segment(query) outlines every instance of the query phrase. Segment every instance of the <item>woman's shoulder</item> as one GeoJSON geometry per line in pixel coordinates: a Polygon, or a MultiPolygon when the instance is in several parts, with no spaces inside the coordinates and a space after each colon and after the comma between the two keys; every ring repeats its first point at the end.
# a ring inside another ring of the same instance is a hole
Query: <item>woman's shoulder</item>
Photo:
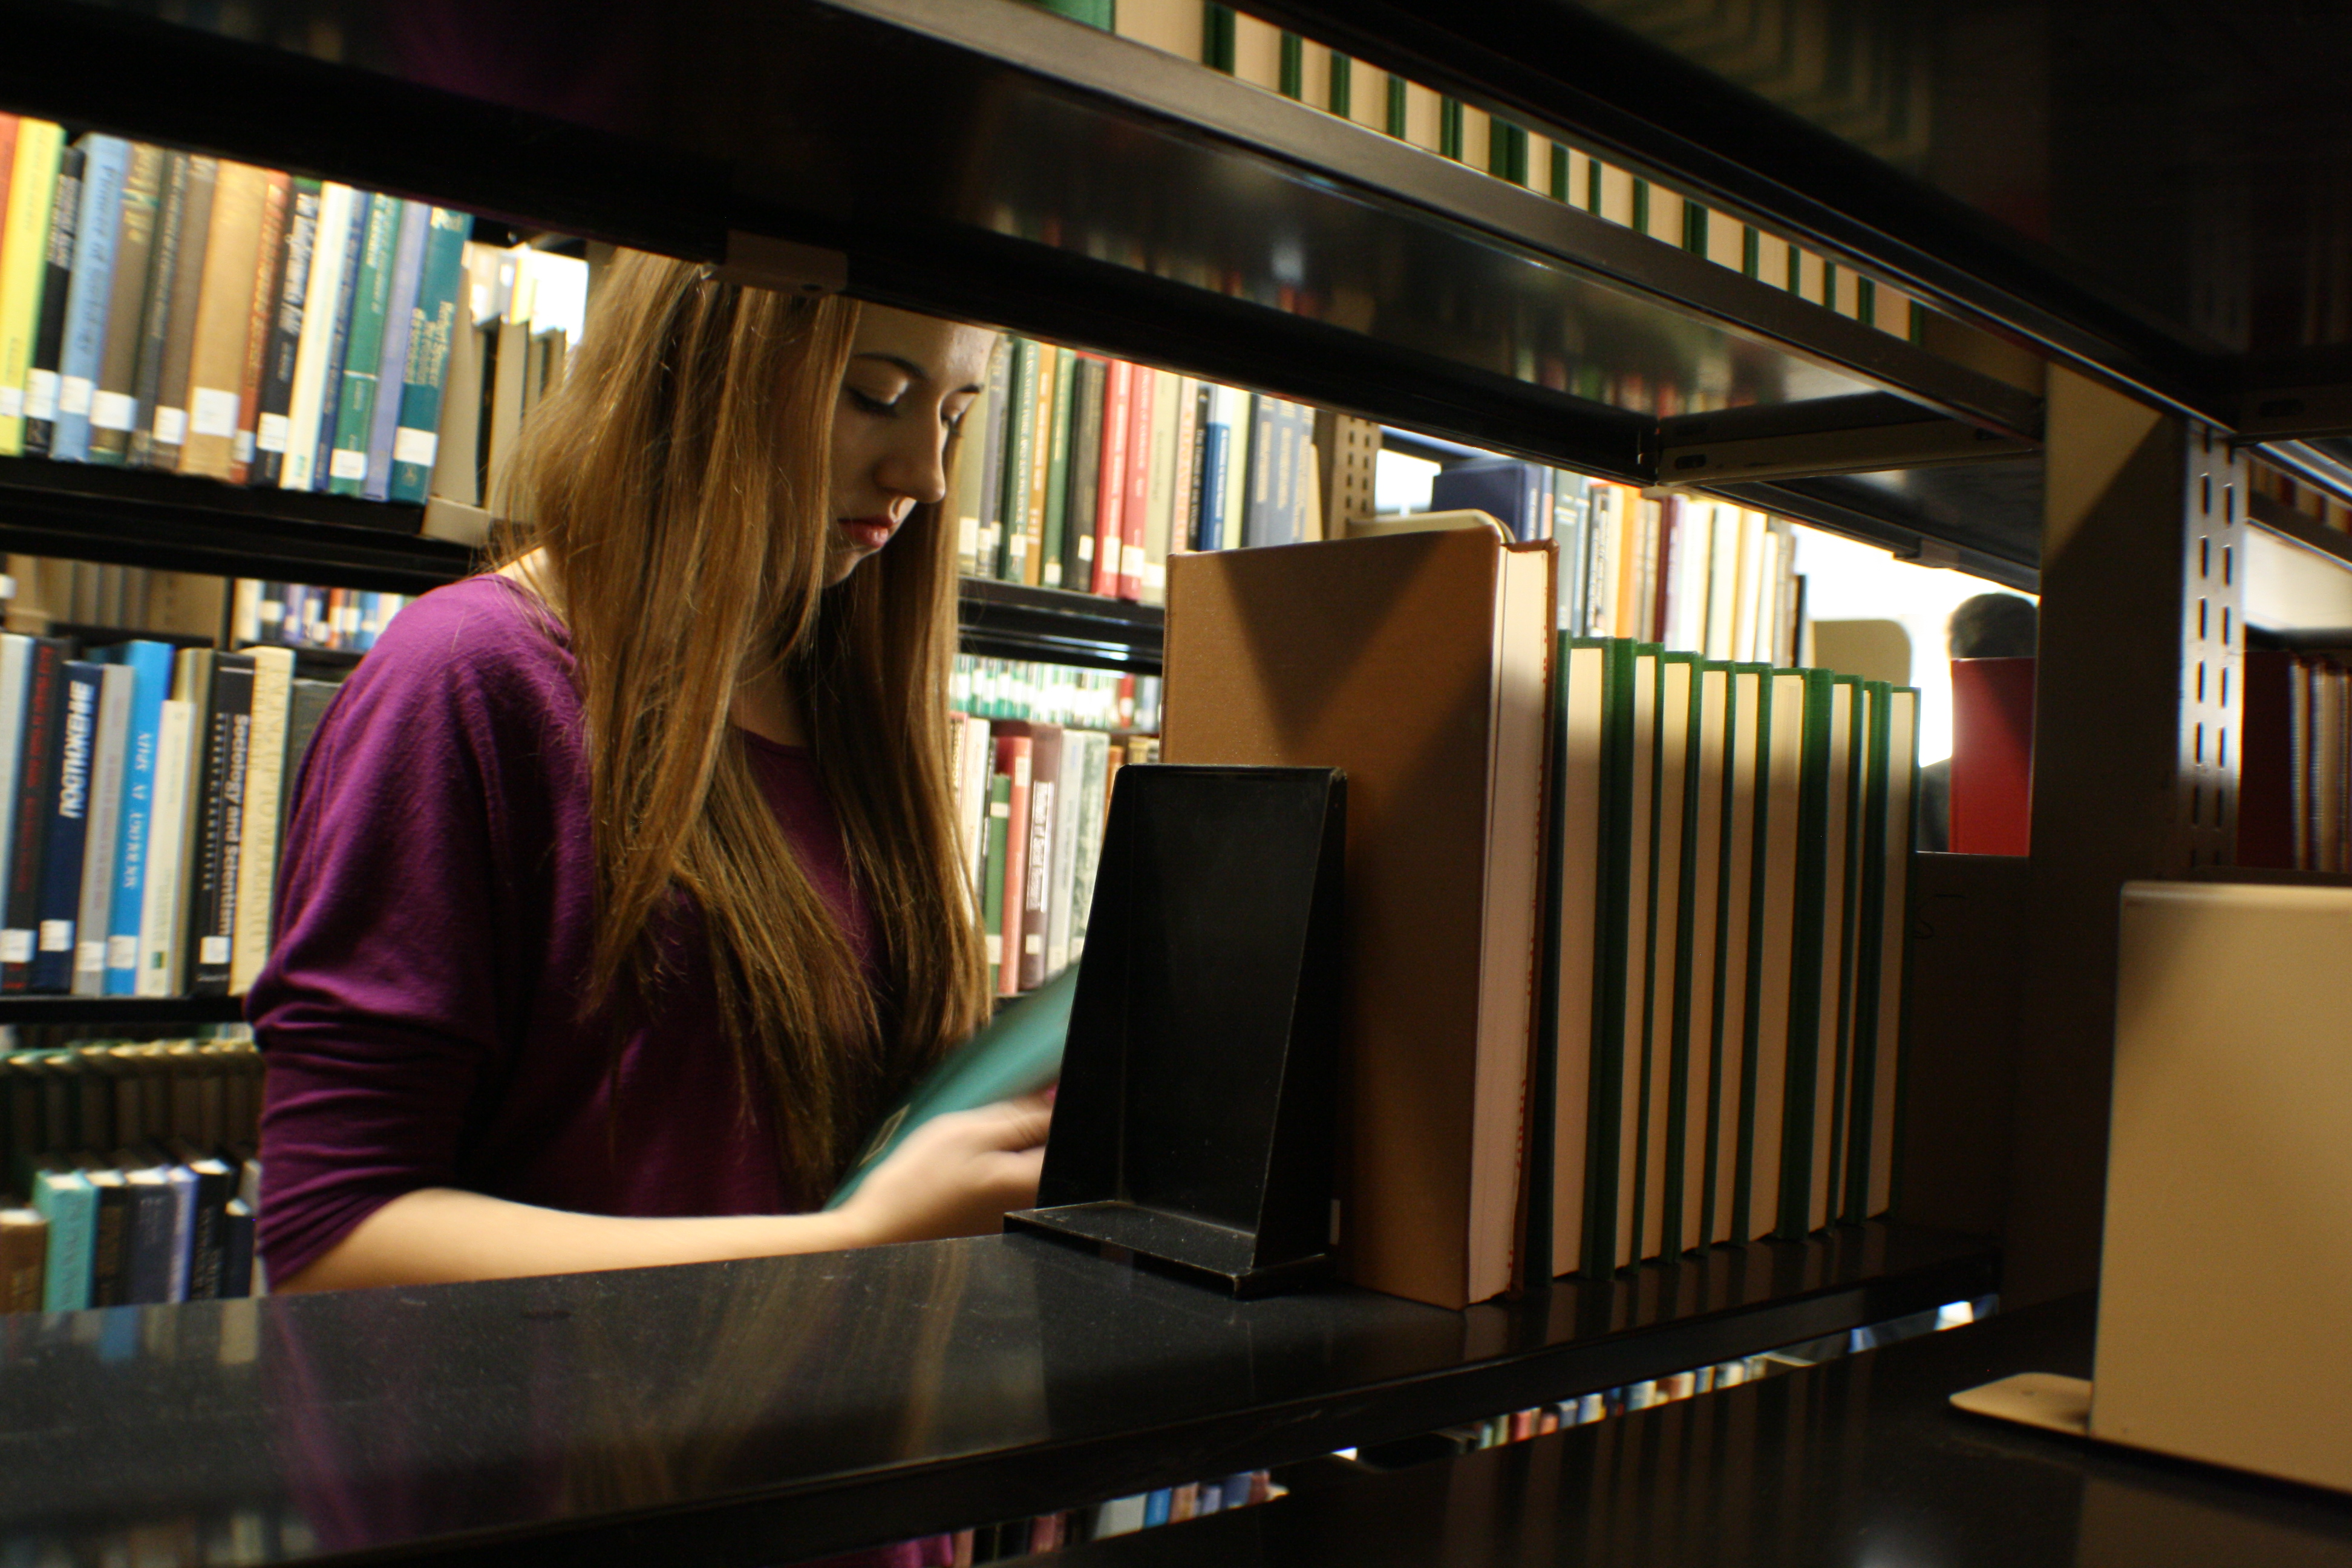
{"type": "Polygon", "coordinates": [[[572,659],[561,628],[532,594],[506,578],[484,574],[435,589],[407,605],[394,616],[347,682],[341,707],[407,710],[478,708],[488,718],[577,711],[572,659]]]}

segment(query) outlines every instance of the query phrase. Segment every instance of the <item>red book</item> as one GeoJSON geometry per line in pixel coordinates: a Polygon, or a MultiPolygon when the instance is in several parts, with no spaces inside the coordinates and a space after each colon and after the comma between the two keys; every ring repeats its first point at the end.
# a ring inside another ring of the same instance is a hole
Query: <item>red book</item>
{"type": "Polygon", "coordinates": [[[2298,674],[2294,655],[2284,650],[2257,650],[2244,654],[2242,679],[2242,718],[2236,863],[2247,867],[2296,869],[2293,688],[2298,674]]]}
{"type": "Polygon", "coordinates": [[[1001,950],[997,989],[1000,995],[1013,995],[1019,993],[1023,901],[1025,896],[1031,784],[1032,741],[1027,733],[995,733],[995,771],[1011,777],[1010,814],[1005,846],[1001,950]]]}
{"type": "Polygon", "coordinates": [[[1118,597],[1125,542],[1123,517],[1127,490],[1126,479],[1134,365],[1114,360],[1108,364],[1099,469],[1096,544],[1090,592],[1101,596],[1118,597]]]}
{"type": "Polygon", "coordinates": [[[1950,772],[1950,850],[1955,853],[2021,856],[2030,854],[2031,796],[2035,661],[2032,657],[1952,660],[1954,748],[1950,772]]]}
{"type": "Polygon", "coordinates": [[[1126,473],[1116,592],[1122,600],[1140,601],[1145,552],[1144,539],[1149,500],[1150,461],[1154,391],[1157,378],[1149,368],[1132,367],[1126,473]]]}

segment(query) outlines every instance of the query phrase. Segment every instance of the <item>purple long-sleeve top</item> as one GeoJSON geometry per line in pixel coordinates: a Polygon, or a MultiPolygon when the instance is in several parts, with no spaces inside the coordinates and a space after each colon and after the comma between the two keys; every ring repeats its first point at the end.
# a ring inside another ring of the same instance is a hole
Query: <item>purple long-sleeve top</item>
{"type": "MultiPolygon", "coordinates": [[[[434,591],[403,610],[331,706],[302,763],[275,888],[275,948],[247,1004],[267,1065],[258,1247],[271,1278],[289,1279],[383,1205],[411,1190],[448,1186],[569,1211],[626,1215],[700,1215],[802,1211],[823,1196],[787,1186],[762,1096],[746,1091],[723,1033],[699,925],[688,907],[663,935],[676,976],[633,1029],[603,1006],[581,1013],[593,934],[595,872],[581,708],[562,634],[518,584],[485,575],[434,591]]],[[[869,965],[876,931],[848,870],[838,825],[807,752],[737,732],[803,868],[869,965]]]]}

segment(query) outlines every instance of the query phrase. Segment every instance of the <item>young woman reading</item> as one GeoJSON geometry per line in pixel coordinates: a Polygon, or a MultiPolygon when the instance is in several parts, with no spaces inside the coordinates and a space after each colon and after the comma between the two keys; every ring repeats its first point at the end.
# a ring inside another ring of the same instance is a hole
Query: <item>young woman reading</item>
{"type": "Polygon", "coordinates": [[[740,289],[687,263],[629,254],[614,260],[564,386],[532,418],[514,490],[534,537],[503,569],[429,594],[404,611],[336,699],[304,763],[280,864],[274,952],[247,1005],[268,1066],[259,1247],[277,1290],[467,1279],[779,1254],[983,1231],[1033,1198],[1048,1112],[1042,1100],[1015,1102],[930,1123],[836,1212],[815,1214],[879,1114],[987,1016],[980,938],[971,921],[944,759],[946,679],[954,642],[954,538],[940,515],[947,448],[984,379],[991,334],[887,309],[740,289]]]}

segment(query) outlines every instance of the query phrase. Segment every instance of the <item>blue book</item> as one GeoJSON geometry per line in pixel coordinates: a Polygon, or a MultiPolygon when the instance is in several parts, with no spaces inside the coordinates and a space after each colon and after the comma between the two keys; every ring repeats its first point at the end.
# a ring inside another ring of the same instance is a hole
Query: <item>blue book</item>
{"type": "Polygon", "coordinates": [[[94,133],[83,139],[86,160],[60,355],[58,405],[49,455],[56,459],[86,462],[89,459],[90,411],[104,348],[121,209],[131,153],[131,143],[120,138],[94,133]]]}
{"type": "Polygon", "coordinates": [[[1173,1489],[1162,1488],[1150,1492],[1146,1498],[1143,1524],[1146,1529],[1168,1524],[1170,1517],[1173,1489]]]}
{"type": "Polygon", "coordinates": [[[346,248],[346,260],[336,301],[320,402],[320,422],[316,437],[318,457],[313,468],[312,489],[328,491],[344,378],[348,336],[367,232],[376,204],[398,201],[396,197],[353,193],[350,226],[341,237],[346,248]]]}
{"type": "Polygon", "coordinates": [[[251,1297],[254,1268],[254,1217],[250,1206],[241,1198],[231,1198],[226,1205],[222,1221],[222,1254],[220,1296],[231,1299],[251,1297]]]}
{"type": "Polygon", "coordinates": [[[54,1157],[35,1172],[31,1205],[48,1220],[50,1228],[44,1278],[44,1310],[80,1310],[90,1305],[91,1254],[98,1194],[85,1176],[54,1157]]]}
{"type": "Polygon", "coordinates": [[[432,209],[426,203],[404,202],[394,247],[393,278],[383,322],[373,405],[367,445],[367,468],[361,492],[367,500],[388,500],[395,431],[400,423],[402,397],[432,209]]]}
{"type": "Polygon", "coordinates": [[[71,989],[77,920],[79,914],[102,669],[97,663],[76,660],[66,663],[57,780],[47,808],[35,955],[28,990],[63,992],[71,989]]]}
{"type": "Polygon", "coordinates": [[[437,449],[437,436],[450,353],[459,332],[470,331],[470,313],[460,313],[466,281],[464,250],[471,222],[469,216],[446,208],[434,208],[431,214],[405,364],[402,371],[388,492],[391,500],[418,504],[426,500],[437,449]]]}
{"type": "Polygon", "coordinates": [[[1202,477],[1197,550],[1215,551],[1225,546],[1225,504],[1234,435],[1232,418],[1234,400],[1223,388],[1218,388],[1212,401],[1210,415],[1202,428],[1202,477]]]}
{"type": "Polygon", "coordinates": [[[1237,542],[1247,548],[1283,542],[1279,515],[1283,417],[1279,400],[1262,395],[1256,396],[1247,435],[1246,476],[1244,507],[1237,542]]]}
{"type": "Polygon", "coordinates": [[[1433,511],[1475,510],[1486,511],[1500,521],[1514,539],[1523,541],[1540,536],[1530,531],[1535,508],[1539,505],[1540,483],[1538,466],[1516,459],[1496,458],[1474,459],[1447,466],[1433,478],[1430,507],[1433,511]]]}
{"type": "Polygon", "coordinates": [[[107,929],[105,994],[136,994],[138,952],[144,905],[144,868],[156,790],[155,768],[163,705],[171,694],[175,654],[171,645],[142,639],[101,650],[97,657],[131,668],[134,679],[123,785],[119,813],[110,916],[107,929]]]}
{"type": "Polygon", "coordinates": [[[174,1232],[178,1200],[169,1178],[167,1165],[143,1152],[125,1152],[114,1155],[131,1194],[129,1240],[126,1251],[127,1301],[134,1305],[163,1304],[172,1300],[174,1232]]]}
{"type": "Polygon", "coordinates": [[[197,1217],[199,1178],[184,1163],[172,1163],[162,1167],[166,1185],[171,1194],[171,1224],[164,1300],[172,1303],[188,1300],[190,1282],[196,1260],[197,1217]]]}

